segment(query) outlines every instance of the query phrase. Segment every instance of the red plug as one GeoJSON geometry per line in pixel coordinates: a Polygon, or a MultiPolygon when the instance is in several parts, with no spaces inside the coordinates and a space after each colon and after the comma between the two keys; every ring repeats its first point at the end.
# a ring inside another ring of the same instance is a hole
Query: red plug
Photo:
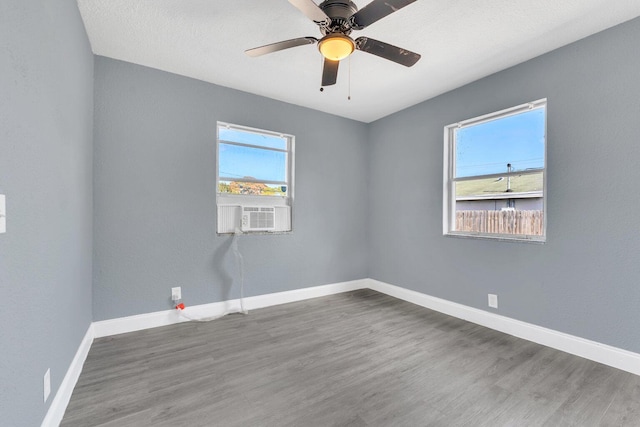
{"type": "Polygon", "coordinates": [[[185,307],[184,303],[181,303],[177,305],[176,306],[175,308],[179,310],[184,310],[185,308],[185,307]]]}

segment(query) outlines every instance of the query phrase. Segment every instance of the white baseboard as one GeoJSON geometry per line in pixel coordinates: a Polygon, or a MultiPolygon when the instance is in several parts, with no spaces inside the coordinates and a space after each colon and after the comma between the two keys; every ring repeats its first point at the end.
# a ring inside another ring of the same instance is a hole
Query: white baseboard
{"type": "Polygon", "coordinates": [[[95,338],[99,338],[114,335],[131,332],[178,323],[182,321],[188,321],[181,319],[175,309],[136,315],[93,322],[95,338]]]}
{"type": "MultiPolygon", "coordinates": [[[[368,279],[361,279],[352,281],[305,288],[244,298],[244,306],[246,310],[250,310],[319,297],[366,288],[368,283],[368,279]]],[[[162,326],[183,322],[188,320],[180,316],[176,310],[166,310],[162,311],[94,322],[94,336],[97,338],[162,326]]],[[[227,313],[235,313],[240,311],[240,299],[236,299],[219,302],[186,307],[185,312],[188,316],[198,318],[205,318],[221,316],[227,313]]]]}
{"type": "Polygon", "coordinates": [[[93,342],[94,336],[93,325],[89,325],[89,327],[58,389],[46,415],[42,423],[41,427],[57,427],[61,422],[74,389],[82,370],[83,366],[93,342]]]}
{"type": "Polygon", "coordinates": [[[640,376],[640,354],[603,344],[517,320],[452,302],[375,280],[367,279],[367,287],[373,290],[449,315],[505,333],[594,361],[635,374],[640,376]]]}
{"type": "Polygon", "coordinates": [[[245,306],[246,310],[257,309],[287,303],[310,299],[325,296],[362,289],[368,288],[368,279],[361,279],[352,281],[304,288],[282,292],[263,295],[245,298],[245,306]]]}

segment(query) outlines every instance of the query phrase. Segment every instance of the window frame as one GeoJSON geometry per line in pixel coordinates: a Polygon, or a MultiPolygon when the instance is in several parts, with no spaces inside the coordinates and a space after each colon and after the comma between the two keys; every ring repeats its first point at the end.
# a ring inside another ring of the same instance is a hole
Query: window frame
{"type": "Polygon", "coordinates": [[[240,205],[275,206],[287,206],[292,207],[293,203],[294,193],[295,147],[295,136],[288,134],[217,121],[216,130],[216,177],[215,184],[217,204],[236,203],[240,205]],[[285,153],[285,181],[277,181],[242,178],[242,182],[261,183],[274,185],[285,185],[287,189],[286,195],[253,195],[224,193],[220,192],[220,182],[238,180],[236,177],[220,177],[220,143],[225,144],[258,149],[268,151],[281,152],[285,153]],[[237,130],[243,132],[252,133],[269,136],[273,136],[286,139],[286,150],[281,149],[231,141],[221,140],[220,133],[221,128],[237,130]],[[247,201],[241,203],[242,200],[247,201]]]}
{"type": "Polygon", "coordinates": [[[451,124],[444,127],[443,180],[443,236],[537,243],[545,243],[547,235],[547,125],[548,118],[547,109],[547,98],[538,100],[451,124]],[[521,175],[536,174],[542,173],[543,184],[542,195],[542,210],[543,214],[542,235],[525,235],[459,231],[455,231],[456,215],[456,199],[455,184],[459,182],[486,178],[511,177],[521,175]],[[459,177],[455,177],[456,165],[456,145],[455,130],[505,118],[535,109],[544,109],[545,114],[544,127],[544,164],[542,168],[528,170],[459,177]]]}

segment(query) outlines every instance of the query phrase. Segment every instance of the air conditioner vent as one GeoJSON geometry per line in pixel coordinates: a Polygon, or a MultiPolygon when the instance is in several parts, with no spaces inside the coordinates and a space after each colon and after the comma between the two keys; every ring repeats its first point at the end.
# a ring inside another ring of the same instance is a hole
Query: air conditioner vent
{"type": "Polygon", "coordinates": [[[275,207],[262,206],[256,207],[244,206],[242,208],[241,227],[242,231],[271,231],[275,230],[275,207]]]}

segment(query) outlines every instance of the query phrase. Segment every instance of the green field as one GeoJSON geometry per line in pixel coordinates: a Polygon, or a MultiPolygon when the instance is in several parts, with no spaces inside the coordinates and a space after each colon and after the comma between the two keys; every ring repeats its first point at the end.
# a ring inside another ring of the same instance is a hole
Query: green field
{"type": "MultiPolygon", "coordinates": [[[[485,196],[493,194],[503,194],[507,192],[507,177],[497,178],[492,178],[464,181],[456,183],[456,197],[485,196]]],[[[511,188],[512,192],[517,193],[539,191],[543,190],[543,173],[534,173],[536,174],[518,175],[511,177],[511,188]]]]}

